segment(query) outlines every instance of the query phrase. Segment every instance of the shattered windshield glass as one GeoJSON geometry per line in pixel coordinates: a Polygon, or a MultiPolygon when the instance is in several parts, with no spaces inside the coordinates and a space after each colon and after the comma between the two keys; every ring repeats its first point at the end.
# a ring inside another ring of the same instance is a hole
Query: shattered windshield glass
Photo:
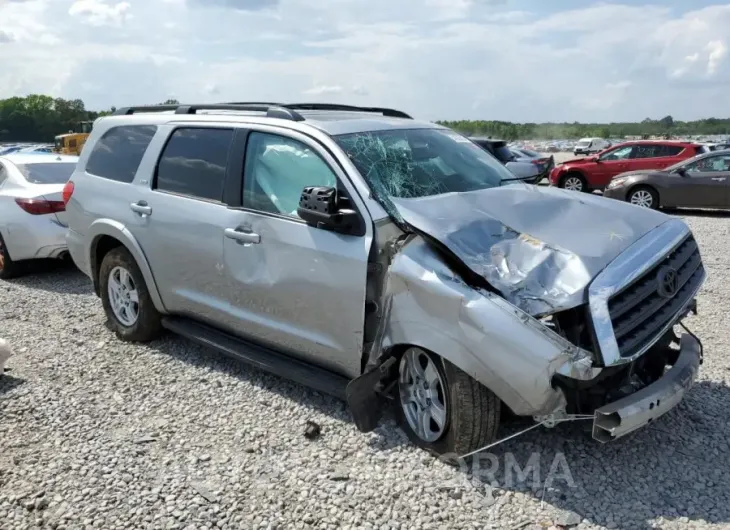
{"type": "Polygon", "coordinates": [[[421,129],[371,131],[335,136],[336,141],[350,158],[369,185],[375,198],[380,201],[391,215],[397,215],[389,198],[417,198],[447,193],[472,191],[501,186],[503,182],[513,179],[514,175],[485,151],[465,137],[448,129],[427,128],[421,129]]]}

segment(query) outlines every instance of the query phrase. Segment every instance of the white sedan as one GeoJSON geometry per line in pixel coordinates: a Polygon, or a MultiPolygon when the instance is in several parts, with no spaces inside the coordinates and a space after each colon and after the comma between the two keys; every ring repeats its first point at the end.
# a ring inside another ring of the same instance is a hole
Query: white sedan
{"type": "Polygon", "coordinates": [[[0,157],[0,279],[7,279],[22,274],[25,262],[32,259],[61,258],[67,256],[65,209],[63,190],[75,168],[78,157],[12,153],[0,157]]]}

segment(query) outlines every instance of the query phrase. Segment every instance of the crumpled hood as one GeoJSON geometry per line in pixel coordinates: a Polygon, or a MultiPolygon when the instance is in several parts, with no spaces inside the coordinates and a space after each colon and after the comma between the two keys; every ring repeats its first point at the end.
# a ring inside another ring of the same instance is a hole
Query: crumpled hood
{"type": "Polygon", "coordinates": [[[514,184],[507,186],[471,192],[446,194],[413,199],[391,199],[403,219],[415,228],[439,241],[458,257],[475,273],[482,276],[510,302],[533,316],[540,316],[579,306],[586,301],[585,289],[594,277],[624,250],[645,234],[670,219],[666,214],[594,195],[555,188],[514,184]]]}

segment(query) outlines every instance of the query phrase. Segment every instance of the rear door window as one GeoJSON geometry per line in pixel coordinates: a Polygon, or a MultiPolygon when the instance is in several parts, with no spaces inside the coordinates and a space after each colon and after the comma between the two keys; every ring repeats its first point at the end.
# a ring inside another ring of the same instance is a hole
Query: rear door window
{"type": "Polygon", "coordinates": [[[631,158],[637,159],[654,158],[665,156],[664,153],[665,146],[660,144],[652,145],[654,144],[639,144],[634,151],[631,158]]]}
{"type": "Polygon", "coordinates": [[[169,138],[159,160],[153,187],[157,190],[211,201],[222,202],[228,158],[234,135],[234,129],[185,127],[176,129],[169,138]]]}
{"type": "Polygon", "coordinates": [[[667,157],[671,157],[679,155],[684,149],[684,146],[666,145],[663,148],[661,156],[667,157]]]}
{"type": "Polygon", "coordinates": [[[149,125],[135,125],[131,126],[120,126],[109,129],[96,143],[90,155],[85,169],[87,173],[100,177],[120,182],[131,183],[134,179],[137,170],[145,152],[157,130],[157,126],[149,125]]]}

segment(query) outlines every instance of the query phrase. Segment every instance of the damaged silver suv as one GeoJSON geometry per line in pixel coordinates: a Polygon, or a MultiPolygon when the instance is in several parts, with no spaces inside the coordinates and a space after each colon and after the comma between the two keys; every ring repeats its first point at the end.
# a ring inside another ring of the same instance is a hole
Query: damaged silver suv
{"type": "Polygon", "coordinates": [[[359,430],[374,429],[384,409],[394,405],[399,424],[416,444],[438,454],[467,454],[494,440],[503,410],[552,424],[569,414],[593,415],[593,437],[603,443],[637,430],[676,406],[693,383],[702,359],[701,342],[692,334],[675,335],[675,326],[696,307],[695,298],[706,277],[698,246],[685,223],[662,213],[590,195],[518,183],[500,163],[463,136],[436,124],[417,121],[397,110],[320,104],[224,104],[125,108],[97,121],[64,194],[69,226],[67,244],[77,266],[92,279],[111,326],[123,341],[155,340],[165,328],[271,372],[347,400],[359,430]]]}

